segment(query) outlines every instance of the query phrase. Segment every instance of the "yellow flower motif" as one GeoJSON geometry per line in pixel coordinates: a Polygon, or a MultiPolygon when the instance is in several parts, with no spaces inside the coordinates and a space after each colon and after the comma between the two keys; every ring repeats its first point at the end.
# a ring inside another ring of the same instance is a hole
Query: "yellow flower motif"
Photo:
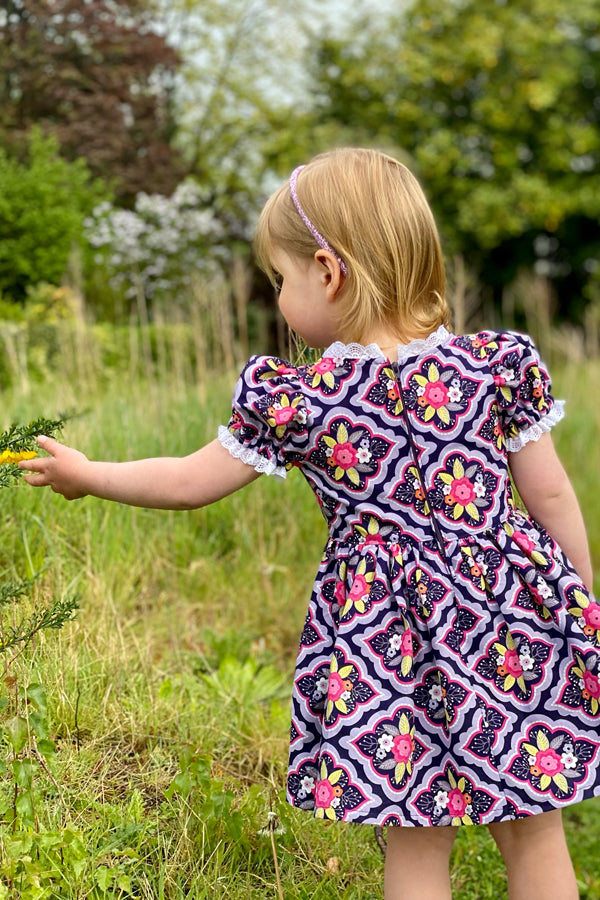
{"type": "MultiPolygon", "coordinates": [[[[457,791],[462,795],[462,801],[468,805],[472,799],[470,794],[466,792],[467,785],[465,777],[461,776],[457,781],[451,769],[448,769],[448,781],[452,789],[452,792],[457,791]]],[[[461,824],[468,825],[473,825],[474,823],[470,815],[465,812],[461,815],[452,816],[451,825],[456,826],[461,824]]]]}
{"type": "Polygon", "coordinates": [[[540,728],[537,734],[535,745],[529,742],[523,742],[522,746],[531,758],[536,760],[530,766],[530,772],[540,778],[540,790],[547,790],[553,781],[559,789],[567,793],[569,789],[567,780],[562,773],[564,767],[557,752],[551,747],[549,739],[540,728]],[[552,774],[543,769],[554,770],[552,774]],[[544,757],[550,760],[544,763],[544,757]]]}
{"type": "Polygon", "coordinates": [[[487,341],[485,338],[478,334],[470,334],[466,336],[471,340],[472,353],[475,358],[483,359],[491,352],[498,349],[498,343],[494,340],[487,341]]]}
{"type": "MultiPolygon", "coordinates": [[[[396,782],[400,784],[406,772],[410,776],[412,773],[412,758],[410,757],[404,762],[398,762],[395,768],[394,775],[396,782]]],[[[409,735],[414,750],[414,737],[415,725],[411,728],[409,720],[405,713],[402,713],[398,724],[398,728],[401,736],[409,735]]]]}
{"type": "Polygon", "coordinates": [[[585,635],[591,639],[597,639],[600,635],[600,606],[592,595],[588,596],[580,588],[575,588],[571,595],[578,606],[568,606],[567,612],[580,621],[579,623],[582,628],[585,635]]]}
{"type": "Polygon", "coordinates": [[[387,367],[383,369],[383,373],[388,379],[389,385],[387,392],[387,396],[389,400],[395,403],[393,414],[398,416],[402,413],[403,407],[402,401],[396,384],[396,377],[393,369],[387,367]]]}
{"type": "Polygon", "coordinates": [[[444,484],[449,485],[452,492],[446,495],[446,503],[453,506],[453,510],[452,514],[454,519],[458,520],[466,510],[467,514],[477,523],[480,518],[479,510],[473,501],[475,495],[473,489],[472,483],[466,478],[464,466],[458,457],[454,461],[452,467],[452,473],[446,472],[442,472],[439,477],[444,484]],[[463,504],[459,501],[462,494],[470,497],[469,501],[463,504]],[[459,497],[455,497],[452,490],[461,491],[459,497]]]}
{"type": "Polygon", "coordinates": [[[363,557],[356,568],[352,584],[346,597],[345,604],[341,612],[341,616],[346,615],[353,605],[358,613],[364,613],[367,607],[365,602],[368,598],[375,575],[374,571],[367,572],[367,560],[363,557]]]}
{"type": "Polygon", "coordinates": [[[548,407],[548,403],[544,395],[543,387],[541,381],[541,375],[538,366],[532,366],[530,370],[533,376],[534,380],[539,382],[538,386],[532,388],[533,399],[533,403],[540,411],[548,407]]]}
{"type": "Polygon", "coordinates": [[[334,480],[339,481],[346,475],[353,485],[359,486],[360,482],[359,474],[355,466],[359,458],[357,450],[349,440],[348,430],[344,424],[340,422],[335,439],[330,434],[324,435],[323,440],[328,449],[327,463],[332,468],[334,480]]]}
{"type": "Polygon", "coordinates": [[[430,509],[427,499],[427,496],[421,482],[419,470],[414,466],[410,466],[408,470],[409,474],[413,477],[413,486],[415,498],[423,503],[424,514],[429,515],[430,509]]]}
{"type": "MultiPolygon", "coordinates": [[[[499,390],[503,398],[509,405],[512,401],[512,390],[511,386],[505,384],[499,385],[499,390]]],[[[509,436],[514,437],[519,433],[519,430],[515,424],[511,423],[508,430],[509,436]]]]}
{"type": "Polygon", "coordinates": [[[371,515],[369,518],[366,529],[360,525],[354,525],[355,531],[359,533],[363,539],[370,539],[368,538],[379,534],[379,523],[376,517],[371,515]]]}
{"type": "Polygon", "coordinates": [[[352,673],[354,666],[351,664],[347,664],[339,668],[337,659],[334,653],[331,660],[330,666],[328,701],[326,706],[325,719],[327,720],[331,717],[334,707],[343,714],[348,714],[348,707],[343,695],[343,693],[352,691],[353,684],[349,677],[352,673]]]}
{"type": "Polygon", "coordinates": [[[498,641],[494,643],[494,647],[498,654],[503,657],[504,662],[497,667],[498,674],[505,676],[502,689],[508,692],[516,682],[523,692],[526,692],[526,684],[522,673],[522,669],[511,633],[507,631],[505,641],[505,645],[498,641]]]}
{"type": "MultiPolygon", "coordinates": [[[[580,655],[576,651],[575,655],[577,664],[572,667],[572,671],[580,680],[584,679],[585,674],[589,674],[584,661],[580,655]]],[[[589,699],[591,710],[593,715],[597,714],[600,708],[600,704],[597,698],[591,695],[589,691],[584,686],[582,693],[585,699],[589,699]]]]}
{"type": "Polygon", "coordinates": [[[327,357],[322,357],[311,365],[307,367],[306,371],[307,375],[312,379],[311,384],[314,389],[322,382],[329,388],[332,389],[335,387],[335,378],[334,373],[336,366],[334,359],[327,357]]]}
{"type": "MultiPolygon", "coordinates": [[[[421,569],[417,569],[415,573],[415,586],[417,591],[421,598],[425,598],[428,590],[428,580],[425,579],[423,571],[421,569]]],[[[430,615],[431,611],[424,604],[421,613],[426,619],[430,615]]]]}
{"type": "Polygon", "coordinates": [[[506,533],[511,539],[515,534],[517,535],[515,542],[526,554],[531,561],[545,567],[549,564],[549,560],[547,556],[537,549],[529,547],[529,541],[525,542],[522,536],[512,526],[508,521],[505,521],[503,526],[506,533]]]}
{"type": "Polygon", "coordinates": [[[36,457],[37,453],[34,451],[25,450],[19,451],[14,451],[7,449],[0,453],[0,465],[5,464],[15,464],[22,460],[27,460],[36,457]]]}
{"type": "Polygon", "coordinates": [[[450,416],[446,406],[448,399],[448,389],[445,383],[441,381],[439,371],[432,361],[428,369],[427,377],[419,373],[413,376],[415,381],[423,392],[419,397],[417,403],[424,409],[423,422],[429,422],[436,414],[445,425],[450,425],[450,416]]]}
{"type": "Polygon", "coordinates": [[[331,802],[334,797],[341,797],[343,790],[339,782],[343,775],[343,769],[335,769],[328,774],[325,761],[322,760],[320,770],[320,780],[316,786],[316,806],[314,814],[316,818],[326,818],[332,821],[336,820],[335,810],[331,802]]]}
{"type": "Polygon", "coordinates": [[[461,550],[466,562],[469,567],[472,577],[476,580],[477,584],[482,591],[486,590],[487,583],[483,571],[474,557],[472,548],[468,546],[461,548],[461,550]]]}
{"type": "Polygon", "coordinates": [[[576,588],[573,592],[573,598],[577,603],[579,608],[573,608],[569,610],[574,616],[578,617],[582,616],[583,610],[588,608],[590,604],[590,599],[580,590],[576,588]]]}
{"type": "Polygon", "coordinates": [[[275,433],[278,438],[283,438],[290,423],[295,421],[303,414],[298,408],[303,401],[302,395],[294,396],[290,404],[290,397],[285,393],[281,393],[267,410],[267,421],[270,426],[275,428],[275,433]]]}

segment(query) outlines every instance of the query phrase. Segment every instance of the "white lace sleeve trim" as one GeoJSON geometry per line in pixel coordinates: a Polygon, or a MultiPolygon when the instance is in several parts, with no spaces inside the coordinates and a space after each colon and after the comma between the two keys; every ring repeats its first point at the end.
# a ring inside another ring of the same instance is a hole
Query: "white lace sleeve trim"
{"type": "Polygon", "coordinates": [[[266,458],[260,454],[253,448],[242,445],[231,433],[225,426],[220,425],[218,429],[218,439],[234,458],[239,458],[245,463],[252,466],[258,472],[264,474],[271,475],[284,480],[287,476],[287,469],[283,466],[279,466],[272,460],[266,458]]]}
{"type": "Polygon", "coordinates": [[[564,417],[565,400],[556,400],[551,410],[537,423],[533,424],[519,433],[518,435],[506,439],[506,448],[508,452],[517,452],[529,442],[539,440],[544,433],[547,432],[564,417]]]}

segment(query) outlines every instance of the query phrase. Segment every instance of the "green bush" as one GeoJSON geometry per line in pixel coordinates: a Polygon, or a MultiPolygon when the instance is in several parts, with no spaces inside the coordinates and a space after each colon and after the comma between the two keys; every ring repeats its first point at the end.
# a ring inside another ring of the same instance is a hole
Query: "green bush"
{"type": "Polygon", "coordinates": [[[59,147],[55,138],[44,136],[39,128],[34,128],[30,136],[27,157],[23,162],[10,156],[0,147],[0,290],[15,299],[23,299],[28,285],[42,282],[59,283],[64,272],[71,247],[81,240],[84,220],[97,203],[108,196],[108,187],[98,180],[92,180],[84,160],[69,162],[59,157],[59,147]]]}

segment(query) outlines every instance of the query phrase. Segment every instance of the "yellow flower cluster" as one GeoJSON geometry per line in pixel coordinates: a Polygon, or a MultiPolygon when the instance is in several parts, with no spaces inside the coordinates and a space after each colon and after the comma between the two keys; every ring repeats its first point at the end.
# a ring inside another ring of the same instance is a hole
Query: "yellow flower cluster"
{"type": "Polygon", "coordinates": [[[22,460],[30,459],[36,457],[38,454],[34,451],[25,450],[19,451],[14,451],[7,449],[0,453],[0,465],[5,464],[15,464],[22,460]]]}

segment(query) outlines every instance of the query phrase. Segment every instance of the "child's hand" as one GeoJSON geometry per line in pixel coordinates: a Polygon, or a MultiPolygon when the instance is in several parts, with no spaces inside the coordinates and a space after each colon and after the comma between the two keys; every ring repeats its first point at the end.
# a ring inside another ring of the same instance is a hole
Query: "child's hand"
{"type": "Polygon", "coordinates": [[[37,487],[50,486],[52,490],[63,495],[68,500],[79,499],[88,493],[84,486],[83,470],[88,462],[87,457],[81,452],[66,446],[47,436],[40,436],[36,439],[41,448],[51,455],[48,456],[19,461],[19,467],[35,474],[23,476],[25,480],[30,484],[37,487]]]}

